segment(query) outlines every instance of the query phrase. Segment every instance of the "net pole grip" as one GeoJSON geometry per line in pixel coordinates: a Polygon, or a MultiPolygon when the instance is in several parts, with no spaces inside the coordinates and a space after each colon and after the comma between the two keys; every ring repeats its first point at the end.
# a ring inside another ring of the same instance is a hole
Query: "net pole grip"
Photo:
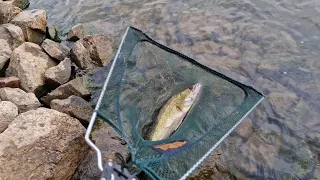
{"type": "Polygon", "coordinates": [[[96,120],[97,113],[95,112],[97,111],[94,111],[91,118],[90,122],[85,135],[85,140],[90,147],[96,151],[98,167],[102,173],[103,169],[102,154],[99,148],[91,141],[90,136],[91,133],[96,120]]]}

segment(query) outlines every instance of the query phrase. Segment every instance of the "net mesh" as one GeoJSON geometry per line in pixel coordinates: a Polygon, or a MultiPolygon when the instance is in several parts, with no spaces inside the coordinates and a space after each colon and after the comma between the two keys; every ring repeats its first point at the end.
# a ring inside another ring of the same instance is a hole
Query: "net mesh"
{"type": "Polygon", "coordinates": [[[100,105],[98,103],[98,116],[110,124],[127,142],[132,155],[133,162],[153,179],[178,179],[185,176],[193,168],[218,144],[263,98],[262,94],[250,87],[242,84],[200,64],[195,61],[156,42],[140,31],[132,27],[128,27],[109,74],[109,80],[106,84],[106,89],[102,92],[103,98],[100,105]],[[199,83],[203,85],[202,91],[196,105],[190,111],[177,131],[168,138],[160,141],[151,141],[143,139],[144,128],[153,121],[154,114],[169,98],[196,83],[199,83]],[[169,143],[178,140],[183,140],[188,142],[188,146],[168,155],[155,151],[152,147],[160,144],[169,143]]]}

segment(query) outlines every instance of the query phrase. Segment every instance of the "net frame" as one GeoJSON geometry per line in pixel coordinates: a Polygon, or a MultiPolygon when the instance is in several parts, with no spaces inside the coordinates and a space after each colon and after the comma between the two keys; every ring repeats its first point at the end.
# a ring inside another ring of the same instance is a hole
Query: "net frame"
{"type": "MultiPolygon", "coordinates": [[[[179,56],[192,63],[206,70],[215,75],[220,77],[241,88],[245,93],[245,98],[251,97],[247,92],[248,90],[256,93],[260,95],[261,97],[231,128],[194,164],[184,175],[178,179],[186,179],[212,152],[243,120],[264,98],[264,95],[253,88],[232,79],[208,67],[201,64],[195,60],[184,55],[161,44],[155,41],[149,37],[140,30],[130,26],[128,26],[119,46],[117,53],[114,59],[109,72],[106,80],[104,84],[98,101],[91,118],[86,134],[85,138],[87,143],[95,150],[97,154],[98,166],[101,171],[103,170],[102,160],[102,156],[101,152],[90,139],[90,135],[97,116],[101,117],[101,113],[99,116],[99,110],[109,82],[115,66],[120,55],[126,39],[129,33],[136,32],[142,34],[144,38],[143,41],[147,41],[160,48],[164,50],[179,56]]],[[[152,160],[146,164],[146,162],[139,162],[139,160],[134,163],[145,172],[153,179],[161,179],[161,177],[157,175],[158,174],[146,166],[148,163],[152,163],[152,160]]],[[[122,136],[127,143],[130,150],[135,150],[130,145],[130,143],[126,137],[126,136],[118,126],[111,121],[105,120],[106,122],[116,130],[118,134],[122,136]]]]}

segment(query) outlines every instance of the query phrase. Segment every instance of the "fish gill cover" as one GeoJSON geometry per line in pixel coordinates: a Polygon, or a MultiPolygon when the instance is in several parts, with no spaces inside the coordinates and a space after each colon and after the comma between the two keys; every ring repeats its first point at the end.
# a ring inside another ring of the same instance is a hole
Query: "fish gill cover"
{"type": "Polygon", "coordinates": [[[215,71],[180,53],[166,47],[156,42],[139,30],[132,27],[128,27],[109,72],[109,78],[105,85],[106,89],[102,93],[102,102],[96,106],[98,116],[111,125],[122,137],[128,144],[131,154],[133,163],[154,179],[185,179],[242,120],[263,99],[263,95],[254,89],[231,79],[215,71]],[[196,83],[201,84],[201,92],[195,103],[185,117],[179,128],[168,138],[157,141],[152,141],[145,138],[146,128],[152,124],[159,109],[173,96],[196,83]]]}

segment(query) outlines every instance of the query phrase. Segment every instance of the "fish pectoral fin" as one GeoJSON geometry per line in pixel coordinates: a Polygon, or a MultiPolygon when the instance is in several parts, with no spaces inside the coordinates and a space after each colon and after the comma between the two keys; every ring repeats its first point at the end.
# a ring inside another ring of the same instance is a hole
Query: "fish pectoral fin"
{"type": "Polygon", "coordinates": [[[182,107],[177,105],[176,107],[178,111],[179,110],[181,113],[183,109],[182,107]]]}

